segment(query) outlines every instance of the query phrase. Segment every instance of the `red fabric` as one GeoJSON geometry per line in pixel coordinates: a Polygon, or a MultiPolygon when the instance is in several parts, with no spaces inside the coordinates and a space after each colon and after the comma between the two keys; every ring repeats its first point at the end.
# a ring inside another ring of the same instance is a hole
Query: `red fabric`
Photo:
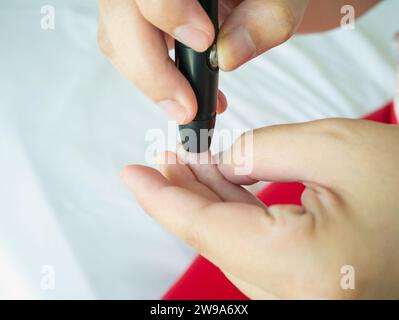
{"type": "MultiPolygon", "coordinates": [[[[199,256],[194,261],[190,267],[169,291],[165,295],[162,299],[169,300],[244,300],[249,299],[237,289],[223,274],[219,269],[203,257],[199,256]]],[[[299,183],[272,183],[264,189],[258,194],[258,198],[263,201],[266,205],[287,204],[301,205],[300,197],[305,187],[299,183]]],[[[373,121],[387,123],[398,123],[394,110],[393,103],[387,106],[364,118],[373,121]]]]}

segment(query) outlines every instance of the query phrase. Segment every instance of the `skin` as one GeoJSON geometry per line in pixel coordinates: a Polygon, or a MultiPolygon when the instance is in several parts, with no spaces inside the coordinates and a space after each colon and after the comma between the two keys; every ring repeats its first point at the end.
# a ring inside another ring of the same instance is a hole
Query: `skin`
{"type": "MultiPolygon", "coordinates": [[[[399,127],[360,120],[331,119],[299,124],[273,126],[255,130],[253,137],[253,152],[242,151],[239,147],[248,135],[242,137],[222,155],[220,164],[199,164],[196,156],[179,151],[178,162],[174,153],[166,153],[159,159],[161,171],[138,165],[128,166],[123,173],[123,179],[141,206],[164,228],[191,246],[219,267],[236,286],[252,299],[399,299],[399,225],[398,212],[399,172],[396,167],[399,162],[399,127]],[[261,181],[297,181],[305,183],[306,188],[302,196],[303,206],[265,206],[240,185],[261,181]],[[355,271],[355,290],[343,290],[340,285],[343,265],[352,265],[355,271]],[[253,164],[250,174],[242,176],[235,174],[235,170],[244,164],[253,164]]],[[[207,153],[199,157],[210,157],[207,153]]]]}
{"type": "MultiPolygon", "coordinates": [[[[168,54],[168,48],[173,48],[173,39],[177,39],[197,51],[205,51],[213,42],[215,35],[211,22],[197,0],[99,0],[100,10],[98,40],[100,48],[116,68],[138,88],[160,106],[169,117],[181,124],[190,122],[194,118],[197,111],[197,104],[195,96],[188,82],[174,65],[168,54]]],[[[225,71],[231,71],[278,45],[282,44],[295,34],[325,31],[339,26],[342,16],[341,12],[342,5],[353,5],[358,18],[380,0],[220,0],[220,15],[221,27],[218,37],[218,53],[220,68],[225,71]]],[[[220,92],[217,110],[220,114],[227,108],[227,102],[225,96],[220,92]]]]}
{"type": "MultiPolygon", "coordinates": [[[[223,155],[221,164],[199,165],[193,155],[181,154],[175,165],[176,154],[166,152],[161,158],[160,171],[139,165],[128,166],[123,173],[123,179],[138,201],[149,214],[167,230],[190,245],[220,268],[235,285],[252,299],[299,298],[339,299],[344,298],[399,298],[399,258],[396,253],[399,242],[399,225],[397,217],[397,196],[399,188],[399,175],[397,168],[399,157],[399,128],[365,121],[334,119],[301,124],[267,127],[255,131],[253,151],[235,157],[245,135],[223,155]],[[303,206],[274,206],[267,208],[241,186],[259,181],[297,181],[305,183],[306,189],[302,196],[303,206]],[[340,271],[343,265],[352,265],[356,272],[356,290],[343,290],[340,286],[342,275],[340,271]],[[253,170],[246,176],[235,175],[235,170],[244,163],[253,163],[253,170]]],[[[172,47],[172,39],[176,38],[198,51],[204,51],[213,42],[214,34],[210,22],[195,0],[101,0],[100,5],[99,43],[102,50],[115,66],[137,87],[161,106],[174,119],[180,123],[192,121],[197,109],[195,97],[189,85],[168,56],[168,48],[172,47]],[[181,26],[191,25],[195,30],[182,32],[181,26]]],[[[222,70],[230,71],[287,40],[296,33],[324,31],[339,26],[342,5],[353,4],[358,17],[376,4],[378,0],[245,0],[221,0],[221,17],[222,25],[218,39],[219,60],[222,70]]],[[[220,92],[217,112],[224,112],[228,103],[220,92]]]]}

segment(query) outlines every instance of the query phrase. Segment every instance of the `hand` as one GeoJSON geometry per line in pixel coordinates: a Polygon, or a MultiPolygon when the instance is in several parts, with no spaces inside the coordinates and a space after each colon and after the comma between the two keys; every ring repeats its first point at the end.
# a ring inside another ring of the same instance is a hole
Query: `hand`
{"type": "MultiPolygon", "coordinates": [[[[225,152],[219,165],[185,164],[193,155],[175,164],[160,165],[162,174],[154,169],[136,165],[127,167],[123,174],[124,180],[138,201],[149,214],[167,230],[192,246],[221,269],[236,286],[253,299],[274,298],[399,298],[399,213],[398,206],[399,184],[399,127],[365,121],[332,119],[299,124],[266,127],[255,131],[253,138],[254,152],[238,156],[245,135],[234,144],[231,149],[225,152]],[[239,184],[250,184],[259,180],[276,181],[299,181],[305,183],[306,188],[302,196],[303,206],[272,206],[267,208],[239,184]],[[340,271],[343,265],[353,266],[355,273],[355,290],[343,290],[340,285],[343,276],[340,271]],[[252,169],[247,176],[236,176],[233,171],[244,164],[252,165],[252,169]]],[[[165,153],[169,162],[176,156],[171,153],[165,153]]]]}
{"type": "MultiPolygon", "coordinates": [[[[100,16],[98,40],[100,47],[116,68],[149,97],[153,100],[173,119],[182,124],[190,122],[197,114],[197,104],[194,92],[188,82],[175,66],[168,54],[168,46],[173,47],[173,38],[200,52],[205,51],[214,41],[215,33],[212,23],[197,0],[100,0],[100,16]]],[[[308,0],[271,0],[267,1],[251,0],[220,0],[221,18],[224,22],[218,38],[219,64],[222,70],[232,70],[269,49],[285,41],[295,33],[304,15],[308,0]]],[[[220,92],[217,110],[219,114],[226,109],[227,103],[225,96],[220,92]]]]}
{"type": "MultiPolygon", "coordinates": [[[[175,66],[173,61],[169,58],[168,47],[173,48],[175,39],[200,52],[205,51],[214,41],[215,33],[211,22],[197,0],[100,0],[100,13],[98,39],[100,48],[118,70],[123,74],[145,94],[158,104],[171,118],[181,124],[189,123],[197,114],[197,103],[195,95],[188,82],[175,66]]],[[[218,38],[218,54],[220,68],[225,71],[233,70],[270,49],[286,41],[297,32],[318,32],[337,27],[342,17],[341,6],[349,4],[354,6],[357,18],[381,0],[219,0],[221,27],[218,38]]],[[[226,111],[227,101],[223,93],[219,91],[217,113],[226,111]]]]}

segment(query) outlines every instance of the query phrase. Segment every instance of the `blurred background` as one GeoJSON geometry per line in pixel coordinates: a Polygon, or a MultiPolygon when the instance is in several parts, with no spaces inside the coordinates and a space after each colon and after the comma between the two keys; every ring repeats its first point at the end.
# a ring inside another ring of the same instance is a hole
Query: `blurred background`
{"type": "MultiPolygon", "coordinates": [[[[146,133],[153,128],[167,131],[167,119],[152,103],[115,71],[99,50],[96,42],[98,9],[97,0],[2,0],[0,4],[0,298],[152,299],[158,299],[187,267],[195,256],[193,251],[166,233],[143,212],[121,183],[119,173],[125,164],[144,163],[147,146],[146,133]],[[44,30],[41,26],[43,5],[55,8],[55,30],[44,30]]],[[[394,97],[396,56],[392,46],[393,35],[399,30],[399,0],[385,0],[357,22],[353,30],[338,29],[324,34],[297,37],[235,72],[221,75],[220,84],[229,102],[229,109],[218,120],[218,128],[247,129],[272,124],[303,121],[331,117],[359,117],[381,107],[394,97]]]]}

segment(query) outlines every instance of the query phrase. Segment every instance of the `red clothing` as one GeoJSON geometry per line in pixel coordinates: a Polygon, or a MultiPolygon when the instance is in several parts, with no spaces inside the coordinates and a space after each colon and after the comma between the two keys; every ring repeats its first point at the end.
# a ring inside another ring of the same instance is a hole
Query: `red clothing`
{"type": "MultiPolygon", "coordinates": [[[[199,255],[189,268],[170,290],[166,293],[163,299],[170,300],[179,300],[183,299],[190,300],[243,300],[248,298],[237,289],[223,274],[218,268],[204,258],[199,255]]],[[[301,205],[300,197],[305,187],[299,183],[272,183],[264,189],[258,194],[258,198],[263,201],[266,205],[288,204],[301,205]]],[[[373,121],[394,124],[398,123],[395,113],[393,103],[364,118],[373,121]]]]}

